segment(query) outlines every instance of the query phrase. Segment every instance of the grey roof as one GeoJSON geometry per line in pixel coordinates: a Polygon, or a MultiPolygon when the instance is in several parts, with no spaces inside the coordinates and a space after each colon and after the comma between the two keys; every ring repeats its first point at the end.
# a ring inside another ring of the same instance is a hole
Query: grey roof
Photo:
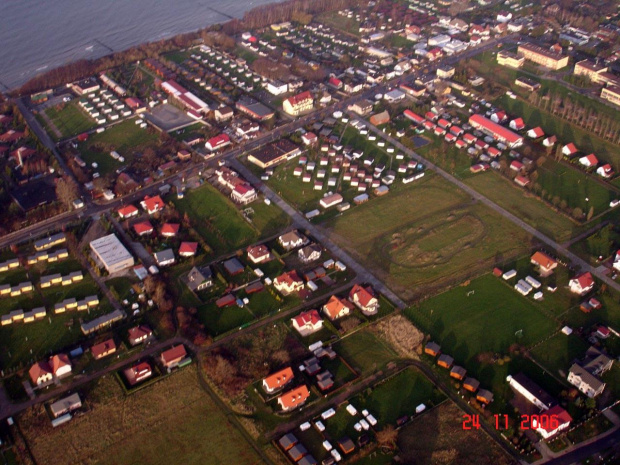
{"type": "Polygon", "coordinates": [[[241,263],[237,258],[231,258],[223,263],[223,265],[226,270],[229,274],[235,274],[243,271],[244,267],[241,263]]]}
{"type": "Polygon", "coordinates": [[[74,393],[51,404],[50,409],[55,417],[63,413],[68,410],[70,410],[81,407],[82,403],[78,393],[74,393]]]}
{"type": "Polygon", "coordinates": [[[279,442],[280,446],[284,448],[284,449],[288,449],[299,441],[298,440],[292,433],[288,433],[280,438],[279,442]]]}
{"type": "Polygon", "coordinates": [[[479,387],[480,383],[479,381],[474,378],[470,377],[469,377],[465,379],[463,383],[464,385],[468,385],[472,387],[475,390],[479,387]]]}
{"type": "Polygon", "coordinates": [[[523,373],[519,373],[511,378],[515,381],[541,402],[549,407],[553,406],[556,402],[555,398],[553,397],[545,391],[533,381],[524,374],[523,373]]]}
{"type": "Polygon", "coordinates": [[[570,367],[569,373],[579,377],[585,383],[592,389],[597,392],[601,388],[606,384],[604,383],[581,366],[576,363],[570,367]]]}
{"type": "Polygon", "coordinates": [[[306,448],[300,443],[298,443],[290,449],[288,453],[291,458],[296,459],[294,458],[299,458],[304,455],[308,452],[306,448]]]}
{"type": "Polygon", "coordinates": [[[430,342],[426,344],[425,349],[430,350],[431,350],[436,353],[438,353],[439,352],[441,348],[440,345],[434,342],[430,342]]]}
{"type": "Polygon", "coordinates": [[[186,279],[187,285],[192,291],[196,290],[200,285],[206,282],[210,282],[212,279],[212,272],[209,266],[204,267],[193,267],[188,274],[186,279]]]}
{"type": "Polygon", "coordinates": [[[317,463],[316,459],[311,455],[307,455],[303,457],[297,462],[298,464],[299,465],[316,465],[317,463]]]}
{"type": "Polygon", "coordinates": [[[605,371],[610,368],[610,364],[613,363],[612,359],[599,350],[592,345],[587,351],[584,359],[582,363],[582,367],[592,374],[597,375],[605,371]]]}
{"type": "Polygon", "coordinates": [[[450,356],[446,354],[443,354],[439,356],[438,361],[443,362],[451,366],[454,361],[454,359],[450,356]]]}
{"type": "Polygon", "coordinates": [[[175,260],[174,251],[171,249],[166,249],[161,251],[154,254],[155,259],[159,265],[160,262],[161,263],[171,260],[175,260]]]}
{"type": "Polygon", "coordinates": [[[493,398],[493,393],[487,390],[483,389],[482,389],[478,391],[477,396],[482,398],[489,402],[492,402],[493,398]]]}
{"type": "Polygon", "coordinates": [[[465,376],[466,372],[465,368],[456,365],[452,367],[451,372],[459,375],[462,377],[465,376]]]}

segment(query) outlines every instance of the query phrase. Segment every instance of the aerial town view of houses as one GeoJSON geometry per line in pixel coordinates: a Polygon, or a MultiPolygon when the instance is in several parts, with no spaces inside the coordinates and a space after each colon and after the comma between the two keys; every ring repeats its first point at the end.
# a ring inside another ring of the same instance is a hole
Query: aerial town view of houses
{"type": "Polygon", "coordinates": [[[240,18],[130,53],[41,76],[0,98],[0,381],[0,463],[15,464],[389,464],[620,464],[620,65],[620,11],[615,1],[441,0],[290,0],[253,9],[240,18]]]}

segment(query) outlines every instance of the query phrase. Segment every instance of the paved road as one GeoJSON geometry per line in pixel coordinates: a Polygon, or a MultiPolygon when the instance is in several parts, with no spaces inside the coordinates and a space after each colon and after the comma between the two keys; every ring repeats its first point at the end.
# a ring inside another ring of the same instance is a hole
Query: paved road
{"type": "Polygon", "coordinates": [[[237,159],[232,159],[231,166],[247,180],[258,188],[266,197],[276,204],[293,219],[293,224],[298,227],[307,230],[321,243],[333,253],[346,265],[355,271],[359,279],[363,282],[371,284],[374,289],[384,295],[400,309],[406,308],[407,304],[403,301],[382,282],[378,279],[363,266],[356,261],[346,252],[332,241],[320,228],[313,224],[302,214],[292,207],[265,184],[260,181],[256,176],[237,159]]]}
{"type": "Polygon", "coordinates": [[[557,253],[566,257],[574,264],[580,267],[583,272],[587,271],[591,273],[616,291],[620,291],[620,284],[611,279],[599,269],[595,268],[562,245],[555,241],[517,217],[453,176],[408,148],[367,121],[351,113],[351,117],[355,118],[361,121],[371,130],[379,136],[410,157],[425,164],[427,168],[434,171],[447,180],[469,194],[472,198],[488,207],[512,222],[546,245],[555,250],[557,253]]]}

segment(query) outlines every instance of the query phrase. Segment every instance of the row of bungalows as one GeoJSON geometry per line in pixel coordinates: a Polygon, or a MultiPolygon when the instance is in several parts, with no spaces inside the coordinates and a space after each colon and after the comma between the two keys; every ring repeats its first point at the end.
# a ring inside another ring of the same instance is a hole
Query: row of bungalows
{"type": "Polygon", "coordinates": [[[437,357],[437,364],[446,369],[450,370],[450,377],[463,382],[463,387],[468,391],[476,394],[476,398],[480,403],[488,404],[493,401],[493,395],[490,391],[482,389],[479,390],[479,381],[470,377],[466,377],[467,372],[465,368],[454,364],[454,359],[450,356],[446,354],[442,354],[440,345],[434,342],[428,342],[424,349],[425,353],[433,357],[437,357]]]}
{"type": "Polygon", "coordinates": [[[66,237],[64,233],[59,233],[39,240],[34,243],[34,247],[36,251],[41,251],[49,249],[55,246],[63,243],[66,241],[66,237]]]}
{"type": "Polygon", "coordinates": [[[96,318],[93,320],[81,324],[81,329],[83,334],[87,335],[92,333],[98,330],[109,326],[115,322],[120,320],[124,318],[125,314],[120,310],[117,309],[109,313],[96,318]]]}
{"type": "Polygon", "coordinates": [[[8,314],[1,316],[1,325],[4,326],[12,324],[12,323],[21,321],[25,323],[28,323],[43,319],[46,315],[46,311],[45,307],[38,307],[28,311],[24,312],[22,309],[14,310],[8,314]]]}
{"type": "Polygon", "coordinates": [[[47,288],[55,285],[59,285],[66,286],[83,280],[83,275],[81,271],[76,271],[64,276],[59,273],[48,275],[42,276],[40,280],[40,284],[41,288],[47,288]]]}
{"type": "Polygon", "coordinates": [[[34,290],[34,286],[31,282],[27,281],[28,282],[23,282],[15,286],[11,286],[10,284],[6,284],[0,285],[0,296],[4,297],[9,296],[13,297],[20,296],[26,293],[32,292],[34,290]]]}
{"type": "Polygon", "coordinates": [[[0,272],[5,272],[16,268],[20,266],[20,263],[18,258],[14,258],[3,262],[0,262],[0,272]]]}
{"type": "Polygon", "coordinates": [[[68,249],[59,249],[53,252],[42,251],[35,254],[27,257],[27,264],[32,265],[36,264],[40,262],[46,262],[50,263],[58,261],[69,257],[68,249]]]}
{"type": "Polygon", "coordinates": [[[95,295],[93,296],[89,296],[84,299],[78,301],[76,298],[70,298],[66,299],[59,303],[55,304],[54,309],[55,314],[63,313],[70,310],[85,311],[95,306],[99,305],[99,298],[95,295]]]}

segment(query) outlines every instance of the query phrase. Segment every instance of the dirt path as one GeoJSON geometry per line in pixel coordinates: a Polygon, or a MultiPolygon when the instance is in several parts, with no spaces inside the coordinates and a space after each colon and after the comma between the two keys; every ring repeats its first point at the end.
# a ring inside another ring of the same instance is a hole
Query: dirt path
{"type": "Polygon", "coordinates": [[[63,135],[61,132],[53,122],[48,116],[45,111],[42,111],[38,114],[40,114],[46,123],[48,127],[54,134],[58,139],[61,139],[63,135]]]}

